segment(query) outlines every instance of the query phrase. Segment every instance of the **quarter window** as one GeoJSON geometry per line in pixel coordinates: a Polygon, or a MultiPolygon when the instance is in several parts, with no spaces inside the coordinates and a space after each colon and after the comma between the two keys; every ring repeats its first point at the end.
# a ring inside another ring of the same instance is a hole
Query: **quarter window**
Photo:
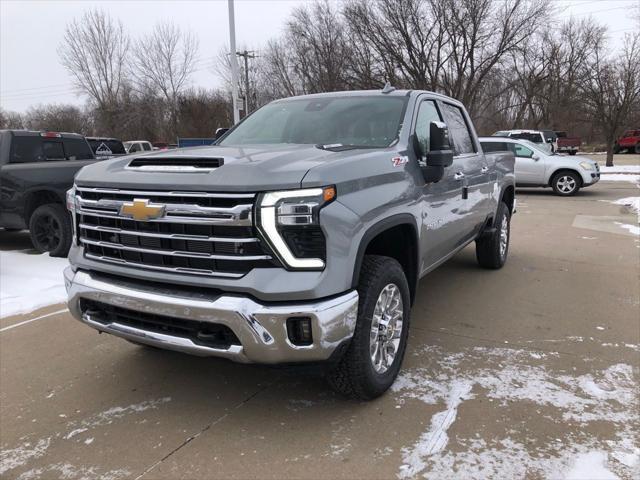
{"type": "Polygon", "coordinates": [[[475,146],[469,128],[462,111],[459,107],[447,103],[443,103],[443,110],[450,133],[453,139],[455,154],[458,155],[473,153],[475,152],[475,146]]]}

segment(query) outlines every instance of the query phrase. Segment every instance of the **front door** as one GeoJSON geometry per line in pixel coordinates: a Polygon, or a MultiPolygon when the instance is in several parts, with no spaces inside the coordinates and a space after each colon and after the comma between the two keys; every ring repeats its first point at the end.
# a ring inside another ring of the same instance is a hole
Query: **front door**
{"type": "Polygon", "coordinates": [[[516,183],[519,185],[542,185],[544,182],[544,172],[545,168],[544,161],[544,157],[540,154],[527,146],[519,143],[508,143],[510,150],[514,153],[515,159],[515,171],[516,183]]]}

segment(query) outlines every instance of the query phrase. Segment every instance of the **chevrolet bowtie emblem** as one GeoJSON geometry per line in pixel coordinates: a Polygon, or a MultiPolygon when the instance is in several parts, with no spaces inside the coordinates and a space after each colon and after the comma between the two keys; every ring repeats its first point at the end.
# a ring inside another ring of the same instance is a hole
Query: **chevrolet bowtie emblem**
{"type": "Polygon", "coordinates": [[[164,215],[165,209],[165,205],[157,204],[150,204],[148,199],[135,199],[131,202],[126,202],[121,206],[120,215],[129,217],[141,221],[145,221],[158,218],[164,215]]]}

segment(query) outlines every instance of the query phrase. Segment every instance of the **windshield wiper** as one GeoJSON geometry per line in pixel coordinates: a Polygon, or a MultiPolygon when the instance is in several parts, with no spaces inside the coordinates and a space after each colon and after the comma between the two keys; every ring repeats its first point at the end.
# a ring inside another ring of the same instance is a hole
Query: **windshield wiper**
{"type": "Polygon", "coordinates": [[[319,149],[337,152],[356,149],[364,149],[379,148],[381,147],[367,145],[363,145],[343,144],[338,143],[334,144],[316,144],[315,147],[319,149]]]}

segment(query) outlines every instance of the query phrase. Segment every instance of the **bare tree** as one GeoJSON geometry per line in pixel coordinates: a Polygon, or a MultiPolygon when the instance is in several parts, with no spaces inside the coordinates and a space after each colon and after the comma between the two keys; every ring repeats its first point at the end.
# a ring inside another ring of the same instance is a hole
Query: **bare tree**
{"type": "Polygon", "coordinates": [[[183,31],[173,23],[161,23],[156,25],[152,32],[136,42],[134,50],[135,61],[130,67],[131,74],[140,91],[156,92],[166,100],[169,111],[172,136],[177,133],[179,96],[187,86],[191,75],[194,71],[198,50],[198,41],[191,33],[183,31]]]}
{"type": "Polygon", "coordinates": [[[90,134],[88,118],[86,113],[76,106],[72,105],[56,104],[49,104],[31,108],[24,116],[24,124],[26,128],[34,130],[45,130],[65,132],[80,133],[86,135],[90,134]]]}
{"type": "Polygon", "coordinates": [[[632,109],[637,106],[640,98],[640,33],[627,36],[623,51],[616,58],[608,58],[604,49],[604,45],[598,45],[590,54],[584,66],[584,76],[580,88],[585,112],[599,129],[606,142],[607,149],[606,166],[613,166],[613,156],[615,142],[632,113],[632,109]]]}
{"type": "Polygon", "coordinates": [[[0,129],[21,129],[25,128],[24,125],[23,117],[20,113],[6,110],[0,108],[0,129]]]}
{"type": "Polygon", "coordinates": [[[107,126],[113,128],[116,122],[114,109],[118,102],[121,91],[126,80],[125,61],[130,45],[129,37],[125,32],[121,22],[112,20],[105,12],[97,10],[89,10],[79,20],[75,19],[67,25],[63,41],[58,50],[59,55],[62,63],[73,77],[76,87],[89,96],[103,113],[106,119],[107,126]]]}

